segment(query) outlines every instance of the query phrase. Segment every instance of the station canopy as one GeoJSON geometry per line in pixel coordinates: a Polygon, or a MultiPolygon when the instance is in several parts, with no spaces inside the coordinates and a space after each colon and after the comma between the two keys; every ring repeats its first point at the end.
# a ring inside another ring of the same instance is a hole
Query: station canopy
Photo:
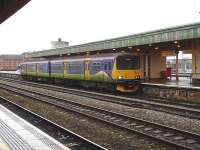
{"type": "Polygon", "coordinates": [[[186,42],[189,40],[200,38],[200,23],[193,23],[195,24],[191,24],[173,27],[154,31],[137,34],[106,40],[94,42],[78,45],[70,46],[62,48],[53,49],[38,51],[31,53],[25,53],[25,58],[49,57],[75,54],[76,53],[90,53],[98,51],[102,51],[119,49],[128,48],[135,48],[143,46],[143,48],[147,47],[148,49],[148,45],[159,43],[161,48],[163,44],[165,46],[170,46],[170,42],[172,43],[175,41],[182,41],[187,40],[183,43],[186,45],[190,42],[186,42]]]}
{"type": "Polygon", "coordinates": [[[0,24],[2,23],[11,16],[15,13],[27,3],[31,0],[0,0],[0,24]]]}

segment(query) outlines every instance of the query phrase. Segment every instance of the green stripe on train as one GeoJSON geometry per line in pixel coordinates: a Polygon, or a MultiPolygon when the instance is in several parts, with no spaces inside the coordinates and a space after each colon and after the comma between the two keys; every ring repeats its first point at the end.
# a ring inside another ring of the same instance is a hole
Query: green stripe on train
{"type": "Polygon", "coordinates": [[[54,78],[64,78],[64,74],[60,73],[62,74],[56,73],[51,73],[51,76],[49,77],[54,78]]]}
{"type": "Polygon", "coordinates": [[[35,76],[37,76],[36,72],[27,72],[26,75],[35,76]]]}
{"type": "Polygon", "coordinates": [[[90,80],[95,81],[106,81],[107,82],[112,81],[112,80],[109,75],[105,72],[103,71],[101,71],[93,75],[90,75],[90,80]]]}
{"type": "Polygon", "coordinates": [[[69,79],[82,80],[84,80],[84,75],[80,74],[67,74],[66,78],[69,79]]]}
{"type": "Polygon", "coordinates": [[[36,74],[38,75],[36,76],[41,77],[49,77],[49,73],[42,73],[40,72],[36,74]]]}

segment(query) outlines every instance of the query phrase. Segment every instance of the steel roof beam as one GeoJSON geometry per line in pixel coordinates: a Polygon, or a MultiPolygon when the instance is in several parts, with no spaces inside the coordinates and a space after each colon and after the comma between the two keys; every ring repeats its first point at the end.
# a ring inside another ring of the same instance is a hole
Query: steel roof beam
{"type": "Polygon", "coordinates": [[[27,58],[42,57],[59,55],[63,55],[71,53],[79,53],[96,51],[103,50],[113,49],[134,46],[139,46],[148,44],[161,43],[165,42],[176,41],[192,39],[200,38],[200,23],[194,23],[196,24],[191,24],[187,25],[174,27],[155,31],[138,34],[115,38],[107,40],[94,42],[80,45],[71,46],[64,48],[53,49],[40,51],[31,53],[26,53],[25,56],[27,58]]]}
{"type": "Polygon", "coordinates": [[[5,20],[11,16],[15,13],[27,3],[31,0],[0,0],[0,24],[5,21],[5,20]]]}

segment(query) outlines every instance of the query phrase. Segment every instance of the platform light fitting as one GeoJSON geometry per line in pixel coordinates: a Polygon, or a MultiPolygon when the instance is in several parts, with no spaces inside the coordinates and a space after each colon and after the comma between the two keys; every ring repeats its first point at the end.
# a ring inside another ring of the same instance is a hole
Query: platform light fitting
{"type": "Polygon", "coordinates": [[[138,47],[137,49],[138,53],[140,50],[138,47]]]}
{"type": "Polygon", "coordinates": [[[67,56],[68,54],[68,56],[72,54],[68,53],[67,56]]]}
{"type": "Polygon", "coordinates": [[[151,45],[153,44],[149,44],[149,47],[153,46],[151,45]]]}
{"type": "Polygon", "coordinates": [[[182,46],[178,45],[176,46],[179,48],[182,46]]]}
{"type": "Polygon", "coordinates": [[[175,44],[179,43],[177,42],[179,41],[174,41],[175,44]]]}
{"type": "Polygon", "coordinates": [[[132,49],[131,45],[130,47],[127,48],[132,49]]]}
{"type": "Polygon", "coordinates": [[[159,48],[158,46],[153,49],[157,50],[159,49],[159,48]]]}
{"type": "Polygon", "coordinates": [[[113,51],[117,50],[115,49],[114,47],[113,51]]]}

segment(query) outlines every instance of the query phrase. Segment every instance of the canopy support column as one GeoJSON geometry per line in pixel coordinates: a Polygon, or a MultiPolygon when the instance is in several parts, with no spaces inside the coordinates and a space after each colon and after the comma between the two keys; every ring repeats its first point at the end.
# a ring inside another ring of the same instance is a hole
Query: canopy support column
{"type": "Polygon", "coordinates": [[[177,82],[179,79],[178,72],[179,74],[178,69],[178,60],[179,62],[178,57],[179,51],[177,50],[175,50],[176,58],[176,78],[177,82]]]}

